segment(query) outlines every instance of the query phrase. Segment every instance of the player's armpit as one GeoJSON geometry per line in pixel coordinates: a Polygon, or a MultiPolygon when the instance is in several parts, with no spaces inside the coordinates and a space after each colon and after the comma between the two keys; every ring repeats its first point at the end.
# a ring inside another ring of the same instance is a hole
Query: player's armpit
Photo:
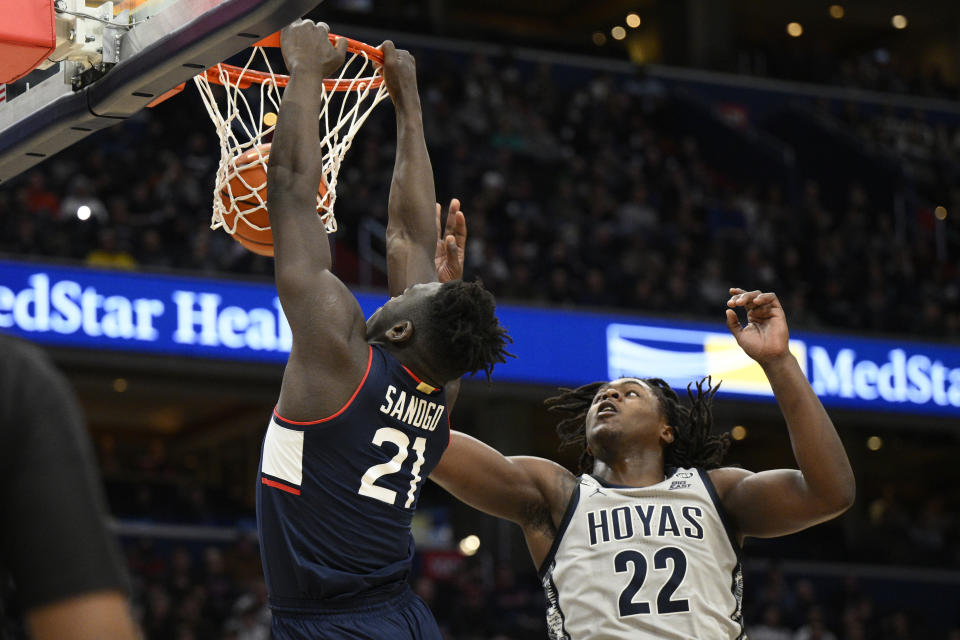
{"type": "Polygon", "coordinates": [[[541,480],[547,483],[541,489],[549,498],[531,512],[522,527],[525,540],[536,568],[541,568],[550,551],[558,534],[559,528],[570,503],[573,494],[579,482],[578,478],[557,464],[555,469],[544,469],[547,473],[541,474],[541,480]]]}
{"type": "Polygon", "coordinates": [[[293,334],[294,345],[302,351],[313,354],[312,359],[323,362],[340,355],[337,350],[364,350],[366,342],[366,323],[361,309],[356,299],[346,286],[331,272],[325,270],[318,273],[312,273],[303,278],[303,282],[291,290],[278,286],[282,308],[293,334]]]}
{"type": "Polygon", "coordinates": [[[327,417],[343,407],[363,379],[369,359],[370,348],[366,340],[366,325],[361,309],[354,296],[338,278],[328,271],[323,271],[294,295],[281,295],[281,303],[293,335],[293,343],[281,390],[278,409],[283,417],[289,420],[311,421],[327,417]]]}
{"type": "Polygon", "coordinates": [[[563,477],[569,477],[576,484],[573,475],[563,467],[552,461],[539,458],[521,456],[507,457],[480,441],[463,433],[452,431],[450,444],[440,462],[430,477],[458,499],[486,513],[512,521],[526,528],[532,526],[537,528],[555,526],[562,517],[569,495],[563,495],[563,477]],[[547,518],[553,522],[541,522],[547,518]]]}
{"type": "Polygon", "coordinates": [[[727,467],[708,471],[724,508],[734,521],[740,538],[747,536],[762,538],[776,537],[791,534],[829,520],[843,513],[850,505],[826,504],[810,492],[800,471],[789,469],[780,469],[754,473],[743,469],[727,467]]]}

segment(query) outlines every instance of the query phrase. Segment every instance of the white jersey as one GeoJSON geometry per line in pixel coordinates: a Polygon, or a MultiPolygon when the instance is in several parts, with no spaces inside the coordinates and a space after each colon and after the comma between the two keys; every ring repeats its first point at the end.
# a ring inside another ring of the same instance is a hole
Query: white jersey
{"type": "Polygon", "coordinates": [[[547,620],[550,640],[723,640],[746,639],[741,614],[742,578],[739,547],[707,472],[697,469],[678,469],[661,483],[641,488],[608,485],[587,474],[579,478],[554,542],[539,572],[548,600],[547,620]]]}

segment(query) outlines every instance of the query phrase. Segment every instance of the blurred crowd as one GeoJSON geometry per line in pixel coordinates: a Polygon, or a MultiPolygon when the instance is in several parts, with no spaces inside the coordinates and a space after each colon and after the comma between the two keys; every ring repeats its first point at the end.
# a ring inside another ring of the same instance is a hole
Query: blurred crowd
{"type": "Polygon", "coordinates": [[[744,46],[738,52],[733,70],[744,74],[771,77],[873,91],[952,99],[956,99],[960,93],[957,83],[949,79],[942,68],[935,64],[928,64],[924,69],[908,61],[886,47],[868,47],[846,56],[838,56],[836,51],[811,49],[787,52],[782,48],[766,51],[744,46]]]}
{"type": "MultiPolygon", "coordinates": [[[[954,569],[960,569],[960,495],[942,481],[940,474],[911,474],[910,481],[890,482],[865,472],[859,479],[860,488],[857,504],[843,517],[795,535],[771,540],[749,540],[747,557],[773,557],[798,560],[815,558],[820,561],[954,569]]],[[[252,489],[259,451],[255,443],[240,442],[236,448],[247,448],[248,459],[244,463],[231,442],[220,444],[221,454],[200,458],[195,452],[171,454],[163,439],[135,440],[102,435],[97,440],[98,454],[111,511],[120,520],[144,523],[252,528],[254,522],[252,489]],[[223,468],[225,473],[211,474],[211,469],[223,468]]],[[[458,503],[445,493],[437,492],[426,497],[424,507],[449,507],[458,503]]]]}
{"type": "MultiPolygon", "coordinates": [[[[953,613],[939,620],[924,611],[896,599],[895,592],[906,587],[905,583],[883,586],[875,581],[869,588],[857,577],[822,577],[788,576],[775,563],[762,573],[754,574],[755,584],[747,583],[745,601],[750,640],[913,640],[917,638],[956,640],[960,637],[960,623],[953,613]]],[[[944,596],[944,603],[957,599],[955,589],[953,594],[944,596]]]]}
{"type": "Polygon", "coordinates": [[[879,488],[879,494],[868,499],[866,516],[867,526],[859,554],[865,560],[872,558],[882,558],[884,562],[943,568],[960,568],[960,521],[956,514],[960,513],[960,506],[952,492],[939,487],[918,491],[888,483],[879,488]]]}
{"type": "MultiPolygon", "coordinates": [[[[268,640],[270,618],[255,540],[251,534],[226,544],[172,543],[145,538],[125,539],[124,545],[133,579],[135,608],[147,637],[153,640],[268,640]]],[[[957,586],[939,590],[946,613],[938,616],[902,597],[904,589],[917,587],[904,578],[889,584],[833,574],[813,576],[785,572],[775,563],[746,572],[744,614],[749,636],[753,640],[960,640],[960,624],[948,604],[956,601],[957,586]]],[[[417,567],[411,581],[413,589],[429,604],[447,640],[525,640],[546,637],[544,618],[545,599],[533,571],[519,571],[508,565],[494,565],[489,557],[480,555],[463,559],[447,576],[429,576],[417,567]]]]}
{"type": "MultiPolygon", "coordinates": [[[[655,83],[634,78],[581,76],[567,69],[479,55],[460,59],[430,51],[418,56],[427,135],[440,198],[461,197],[469,221],[468,276],[481,278],[501,299],[565,306],[584,306],[716,318],[731,283],[779,291],[794,326],[906,334],[945,339],[960,337],[960,243],[952,217],[940,221],[932,208],[913,207],[900,217],[865,184],[850,184],[842,198],[827,199],[818,181],[801,175],[795,192],[778,183],[745,182],[705,159],[700,139],[664,127],[670,97],[655,83]]],[[[213,128],[190,91],[64,151],[0,189],[0,252],[14,256],[37,256],[117,269],[182,270],[209,275],[229,273],[271,277],[272,263],[245,250],[223,233],[208,231],[217,148],[213,128]]],[[[170,542],[136,536],[123,539],[140,619],[148,638],[258,640],[269,636],[269,617],[255,539],[242,535],[232,543],[170,542]]],[[[745,613],[753,640],[896,640],[921,637],[960,640],[960,630],[931,625],[908,607],[882,607],[855,581],[788,578],[775,567],[748,580],[745,613]]],[[[543,636],[543,596],[534,576],[476,558],[442,579],[418,571],[412,585],[431,607],[451,640],[516,640],[543,636]]],[[[112,512],[121,519],[233,525],[251,515],[243,497],[200,481],[198,465],[173,463],[159,440],[133,456],[118,455],[103,441],[99,450],[112,512]]],[[[960,567],[960,527],[948,488],[907,495],[892,486],[866,497],[858,545],[834,539],[833,546],[850,560],[960,567]]],[[[863,143],[900,163],[915,189],[936,196],[954,218],[960,211],[960,126],[931,120],[926,114],[868,113],[853,106],[833,116],[863,143]]],[[[338,273],[352,283],[382,284],[382,272],[361,283],[361,229],[385,222],[395,134],[389,108],[381,107],[360,133],[341,174],[336,211],[341,229],[334,242],[338,273]]],[[[939,94],[950,90],[933,80],[919,88],[896,73],[878,73],[876,59],[840,64],[832,81],[885,90],[939,94]]],[[[820,557],[803,548],[800,557],[820,557]]]]}
{"type": "MultiPolygon", "coordinates": [[[[911,206],[897,218],[890,202],[878,201],[870,184],[850,184],[844,197],[827,201],[817,180],[797,175],[798,188],[733,179],[721,165],[707,163],[696,136],[675,134],[662,124],[670,109],[669,96],[654,81],[580,73],[561,67],[477,55],[463,60],[429,52],[419,54],[425,123],[440,198],[461,197],[469,220],[468,270],[502,298],[557,305],[625,308],[638,311],[714,317],[731,283],[779,291],[795,326],[906,333],[945,338],[960,336],[960,288],[955,258],[960,245],[952,218],[940,225],[932,207],[911,206]]],[[[0,190],[0,252],[48,256],[115,268],[181,269],[212,274],[231,272],[271,276],[271,260],[254,256],[221,232],[208,231],[213,175],[218,157],[213,130],[195,96],[186,93],[64,151],[0,190]]],[[[345,161],[338,189],[337,271],[349,282],[359,279],[360,229],[385,221],[395,134],[390,107],[381,107],[364,127],[345,161]]],[[[844,116],[865,143],[903,161],[906,173],[926,192],[941,194],[949,210],[960,211],[957,175],[958,128],[929,124],[922,114],[869,116],[850,108],[844,116]]],[[[384,274],[375,273],[365,284],[380,284],[384,274]]]]}
{"type": "MultiPolygon", "coordinates": [[[[912,482],[865,487],[857,507],[843,518],[796,535],[769,541],[749,539],[746,549],[744,614],[752,640],[904,640],[922,637],[934,640],[960,640],[960,621],[952,604],[960,603],[960,583],[941,574],[928,581],[926,570],[960,567],[960,521],[956,519],[958,497],[948,489],[915,477],[912,482]],[[806,574],[795,567],[787,574],[771,558],[810,564],[828,562],[826,572],[806,574]],[[856,567],[870,567],[860,582],[837,571],[843,562],[856,574],[856,567]],[[928,611],[931,602],[942,602],[939,618],[928,611]]],[[[203,480],[202,469],[168,453],[162,440],[115,443],[111,437],[100,437],[98,447],[112,513],[118,519],[133,584],[136,609],[148,638],[180,640],[257,640],[268,637],[269,619],[251,508],[203,480]],[[231,540],[210,540],[210,530],[231,540]]],[[[522,640],[545,637],[543,591],[525,558],[506,566],[485,550],[470,559],[445,550],[439,563],[425,560],[434,550],[418,547],[411,583],[415,591],[429,604],[449,640],[522,640]]]]}
{"type": "Polygon", "coordinates": [[[148,538],[124,540],[123,545],[131,577],[134,608],[146,637],[152,640],[268,640],[270,616],[259,560],[259,551],[255,539],[247,535],[231,545],[204,545],[196,543],[163,544],[148,538]]]}
{"type": "MultiPolygon", "coordinates": [[[[146,538],[131,538],[123,541],[133,580],[135,609],[149,640],[269,640],[270,617],[255,538],[251,535],[226,544],[172,543],[146,538]]],[[[488,558],[478,557],[462,561],[449,575],[438,578],[425,575],[420,571],[412,578],[412,587],[429,605],[448,640],[518,640],[545,637],[545,598],[532,570],[520,576],[509,566],[491,567],[488,558]]]]}
{"type": "MultiPolygon", "coordinates": [[[[249,466],[257,462],[253,458],[241,465],[228,453],[231,447],[238,448],[234,442],[221,445],[224,450],[217,460],[201,459],[198,452],[179,452],[172,455],[165,440],[156,438],[145,441],[125,439],[103,434],[98,440],[99,467],[105,482],[111,512],[120,517],[155,523],[187,523],[195,525],[233,526],[245,519],[252,521],[252,483],[248,482],[254,472],[249,466]],[[213,471],[235,466],[226,474],[213,471]]],[[[259,450],[251,446],[248,456],[259,455],[259,450]]]]}
{"type": "Polygon", "coordinates": [[[956,200],[956,194],[950,192],[957,189],[960,184],[960,124],[953,119],[935,118],[918,111],[907,113],[896,113],[892,108],[870,112],[850,102],[837,116],[844,129],[855,134],[867,145],[876,149],[892,161],[900,164],[906,176],[917,188],[934,194],[943,201],[956,200]]]}

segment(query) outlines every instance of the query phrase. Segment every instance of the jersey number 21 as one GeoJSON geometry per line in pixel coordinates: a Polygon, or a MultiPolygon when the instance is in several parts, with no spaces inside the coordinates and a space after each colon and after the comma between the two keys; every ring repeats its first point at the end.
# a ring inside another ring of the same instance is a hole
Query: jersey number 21
{"type": "Polygon", "coordinates": [[[358,493],[392,505],[397,503],[397,491],[376,485],[376,481],[382,476],[401,472],[402,466],[408,456],[410,448],[418,455],[411,468],[412,477],[403,507],[410,508],[415,498],[417,485],[421,481],[420,470],[425,460],[426,439],[418,436],[411,447],[409,438],[403,431],[390,427],[385,427],[377,430],[372,441],[374,445],[381,447],[386,443],[391,443],[397,447],[397,453],[387,462],[371,466],[363,475],[358,493]]]}

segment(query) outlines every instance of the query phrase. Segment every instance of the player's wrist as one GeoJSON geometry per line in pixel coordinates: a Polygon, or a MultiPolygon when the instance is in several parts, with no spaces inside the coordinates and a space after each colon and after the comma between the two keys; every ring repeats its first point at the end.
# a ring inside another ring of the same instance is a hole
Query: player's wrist
{"type": "Polygon", "coordinates": [[[421,105],[419,95],[415,86],[413,88],[397,92],[391,96],[398,116],[421,116],[421,105]]]}
{"type": "Polygon", "coordinates": [[[325,60],[318,57],[306,56],[302,56],[297,59],[291,61],[287,60],[288,72],[291,79],[295,77],[302,79],[309,78],[317,82],[321,82],[326,78],[331,77],[343,64],[343,60],[325,60]]]}
{"type": "Polygon", "coordinates": [[[325,67],[316,62],[310,61],[305,61],[301,63],[295,63],[290,66],[288,70],[290,79],[290,83],[294,83],[302,85],[319,85],[327,75],[325,71],[325,67]]]}
{"type": "Polygon", "coordinates": [[[306,105],[314,105],[318,108],[322,101],[323,74],[319,74],[314,71],[301,71],[295,74],[291,69],[290,80],[285,90],[284,97],[290,101],[306,105]]]}
{"type": "Polygon", "coordinates": [[[764,370],[768,373],[775,373],[793,365],[798,364],[793,354],[788,350],[784,352],[770,355],[763,358],[758,358],[757,361],[764,370]]]}

